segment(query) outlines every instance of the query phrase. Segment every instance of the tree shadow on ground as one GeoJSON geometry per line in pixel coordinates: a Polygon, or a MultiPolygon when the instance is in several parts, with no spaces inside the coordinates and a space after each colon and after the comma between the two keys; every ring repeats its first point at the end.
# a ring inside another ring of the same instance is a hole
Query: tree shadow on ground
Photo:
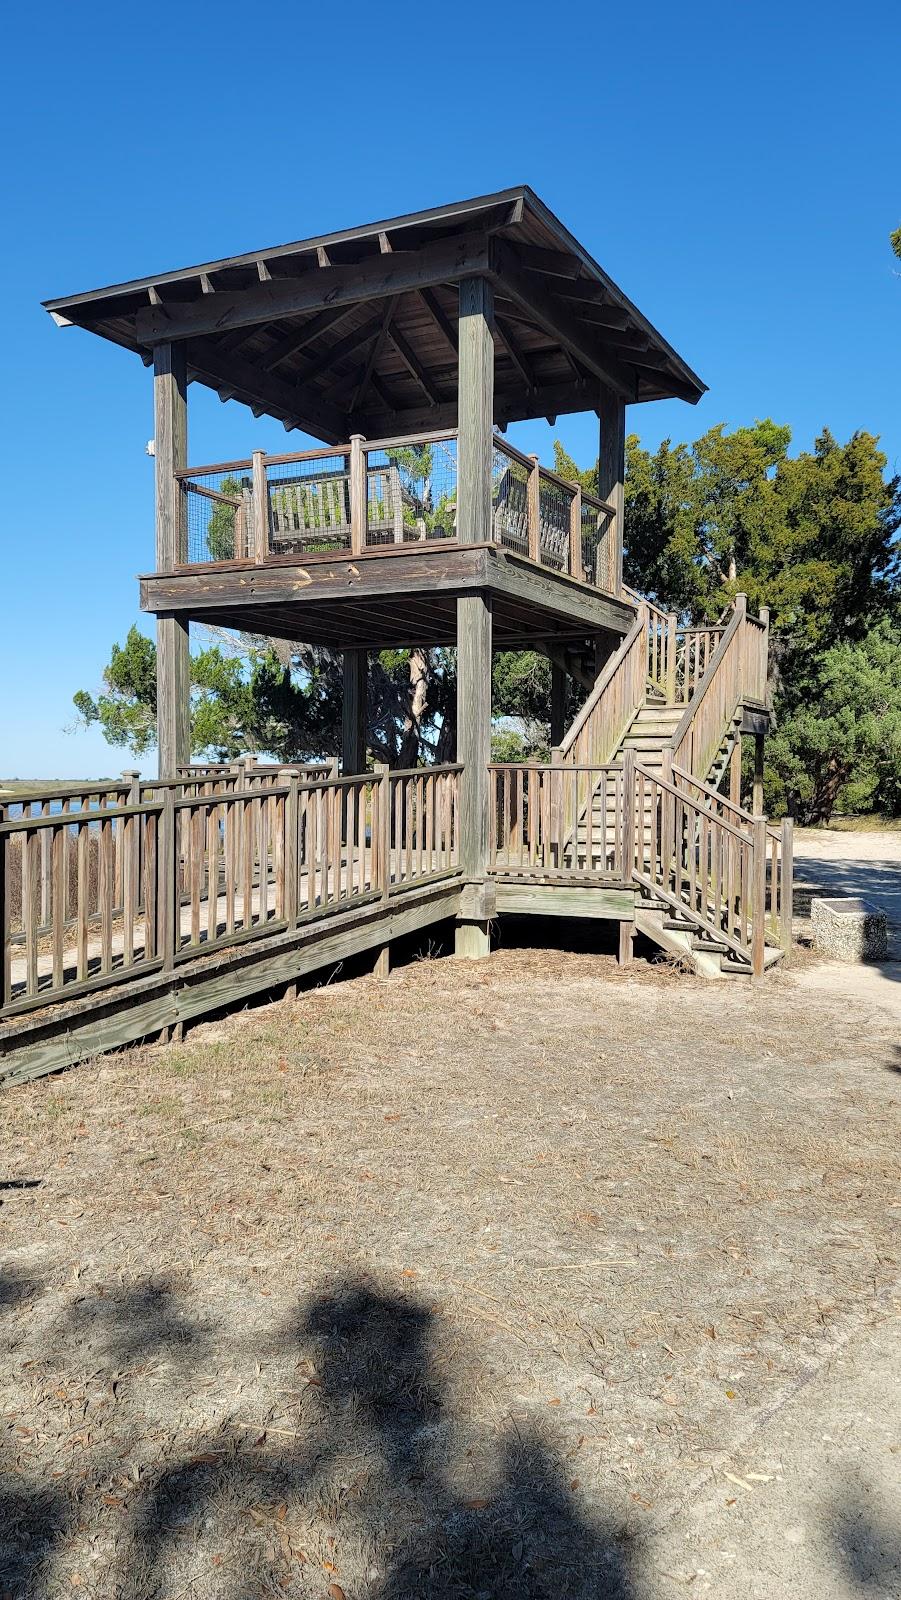
{"type": "Polygon", "coordinates": [[[302,1308],[278,1340],[282,1353],[308,1358],[315,1373],[302,1446],[225,1449],[222,1434],[211,1435],[187,1458],[171,1463],[155,1479],[135,1516],[129,1568],[148,1575],[147,1595],[158,1593],[186,1528],[251,1512],[271,1549],[250,1550],[215,1589],[219,1596],[244,1597],[255,1580],[264,1585],[273,1547],[280,1545],[288,1586],[291,1559],[310,1559],[309,1549],[298,1551],[294,1534],[313,1518],[339,1531],[336,1546],[351,1544],[366,1557],[366,1593],[381,1600],[478,1600],[560,1600],[634,1600],[635,1547],[604,1517],[585,1519],[547,1446],[528,1432],[512,1428],[493,1458],[490,1489],[471,1499],[454,1487],[453,1426],[433,1358],[433,1313],[414,1301],[348,1283],[302,1308]]]}
{"type": "Polygon", "coordinates": [[[901,1533],[897,1527],[892,1528],[874,1519],[872,1507],[861,1500],[847,1504],[831,1514],[839,1565],[854,1592],[878,1600],[898,1593],[901,1579],[901,1533]]]}

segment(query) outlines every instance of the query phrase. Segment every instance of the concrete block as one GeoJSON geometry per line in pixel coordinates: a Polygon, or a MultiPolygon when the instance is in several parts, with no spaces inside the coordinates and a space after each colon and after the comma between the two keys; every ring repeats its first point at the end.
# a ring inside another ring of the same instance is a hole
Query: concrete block
{"type": "Polygon", "coordinates": [[[811,904],[811,921],[814,945],[819,951],[836,959],[853,962],[886,960],[888,947],[887,916],[882,909],[864,898],[842,897],[826,899],[814,899],[811,904]]]}

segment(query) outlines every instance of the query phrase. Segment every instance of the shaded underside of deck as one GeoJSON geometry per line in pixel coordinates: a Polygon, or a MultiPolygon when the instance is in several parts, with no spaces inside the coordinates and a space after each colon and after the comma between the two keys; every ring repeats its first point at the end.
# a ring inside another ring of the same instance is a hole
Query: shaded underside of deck
{"type": "Polygon", "coordinates": [[[605,635],[616,641],[631,628],[635,613],[630,604],[489,544],[404,546],[370,550],[353,557],[343,552],[271,559],[268,563],[236,562],[216,564],[141,577],[141,607],[145,611],[337,648],[363,647],[373,649],[454,644],[456,637],[456,599],[474,591],[491,596],[495,646],[514,648],[545,641],[605,635]]]}

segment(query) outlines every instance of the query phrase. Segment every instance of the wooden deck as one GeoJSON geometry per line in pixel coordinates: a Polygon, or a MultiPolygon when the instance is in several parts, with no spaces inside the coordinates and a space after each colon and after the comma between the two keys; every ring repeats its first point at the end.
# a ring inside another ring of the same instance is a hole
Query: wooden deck
{"type": "Polygon", "coordinates": [[[545,640],[623,635],[634,622],[634,604],[621,590],[612,525],[615,506],[591,496],[495,435],[486,497],[491,507],[487,537],[478,538],[458,505],[456,432],[365,441],[358,437],[337,449],[267,456],[179,469],[176,474],[177,559],[140,581],[143,610],[305,640],[339,649],[454,644],[457,631],[456,599],[470,592],[491,595],[495,641],[511,648],[545,640]]]}

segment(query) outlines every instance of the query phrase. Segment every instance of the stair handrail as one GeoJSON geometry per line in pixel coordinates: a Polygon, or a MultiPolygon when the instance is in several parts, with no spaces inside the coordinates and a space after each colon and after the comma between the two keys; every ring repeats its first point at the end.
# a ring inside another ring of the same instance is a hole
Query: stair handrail
{"type": "Polygon", "coordinates": [[[691,786],[720,807],[726,813],[740,822],[749,824],[754,821],[753,813],[746,810],[716,789],[694,777],[689,771],[673,763],[671,769],[673,780],[691,786]]]}
{"type": "Polygon", "coordinates": [[[767,924],[766,883],[768,828],[765,818],[752,818],[750,828],[732,823],[691,797],[663,774],[635,763],[631,800],[632,818],[628,833],[631,877],[655,895],[683,913],[690,921],[751,965],[753,976],[764,974],[767,924]],[[645,796],[648,789],[651,799],[648,871],[645,867],[645,796]],[[739,856],[725,865],[725,850],[720,838],[739,856]],[[715,878],[711,887],[708,877],[708,851],[715,878]],[[709,903],[712,886],[713,911],[709,903]]]}
{"type": "Polygon", "coordinates": [[[722,740],[723,732],[741,697],[741,663],[740,636],[746,616],[746,596],[740,593],[735,599],[732,616],[707,667],[672,736],[670,743],[671,759],[690,772],[693,779],[699,773],[707,774],[713,757],[722,740]],[[699,737],[700,732],[705,735],[703,743],[699,737]],[[699,752],[703,752],[703,760],[699,759],[699,752]]]}
{"type": "Polygon", "coordinates": [[[648,615],[647,602],[640,600],[635,622],[614,655],[609,658],[595,684],[559,746],[562,759],[577,765],[600,766],[607,762],[645,699],[648,615]],[[603,717],[595,713],[608,696],[612,703],[603,717]]]}

